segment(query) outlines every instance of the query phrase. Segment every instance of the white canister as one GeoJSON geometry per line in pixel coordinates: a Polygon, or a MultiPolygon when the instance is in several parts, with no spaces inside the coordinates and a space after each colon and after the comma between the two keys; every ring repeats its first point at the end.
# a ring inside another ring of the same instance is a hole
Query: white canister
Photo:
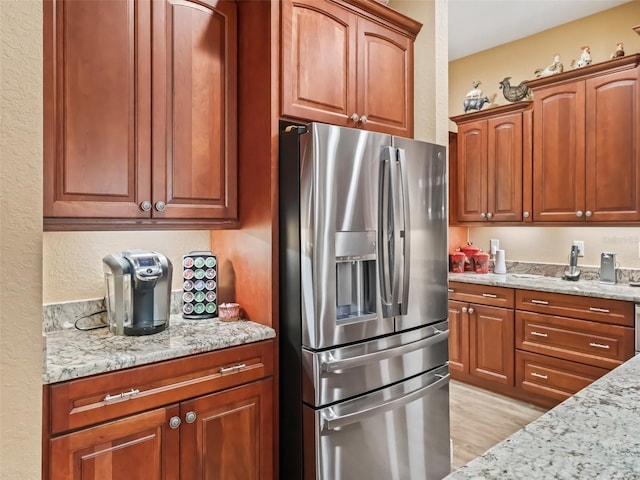
{"type": "Polygon", "coordinates": [[[506,274],[505,250],[497,249],[495,255],[494,273],[499,274],[506,274]]]}

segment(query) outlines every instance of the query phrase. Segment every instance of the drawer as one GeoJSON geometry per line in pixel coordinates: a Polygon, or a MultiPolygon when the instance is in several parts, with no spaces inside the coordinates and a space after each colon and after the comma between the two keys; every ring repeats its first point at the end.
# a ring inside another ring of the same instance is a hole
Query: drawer
{"type": "Polygon", "coordinates": [[[634,303],[609,299],[525,290],[516,290],[516,309],[524,310],[553,315],[557,315],[631,327],[634,325],[634,303]]]}
{"type": "Polygon", "coordinates": [[[53,435],[165,405],[247,383],[274,374],[274,342],[269,340],[152,364],[51,385],[49,389],[50,413],[51,418],[50,431],[53,435]]]}
{"type": "Polygon", "coordinates": [[[514,290],[509,288],[472,284],[457,282],[449,282],[449,299],[491,306],[507,308],[513,308],[514,304],[514,290]]]}
{"type": "Polygon", "coordinates": [[[516,386],[524,391],[554,399],[560,403],[605,374],[608,370],[565,360],[558,359],[532,353],[516,350],[516,386]]]}
{"type": "Polygon", "coordinates": [[[583,363],[607,369],[613,369],[634,355],[634,328],[588,321],[521,311],[516,311],[516,348],[524,350],[583,363]]]}

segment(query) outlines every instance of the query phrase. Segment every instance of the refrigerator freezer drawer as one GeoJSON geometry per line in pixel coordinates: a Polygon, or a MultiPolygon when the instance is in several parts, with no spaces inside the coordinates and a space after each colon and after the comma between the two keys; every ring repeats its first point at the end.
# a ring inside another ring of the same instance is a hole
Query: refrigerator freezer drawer
{"type": "Polygon", "coordinates": [[[348,346],[320,352],[302,351],[303,373],[303,401],[315,407],[319,407],[372,391],[432,369],[447,362],[448,358],[448,320],[430,326],[348,346]]]}
{"type": "Polygon", "coordinates": [[[305,479],[324,480],[351,480],[356,479],[379,480],[399,479],[408,480],[428,480],[441,479],[450,472],[449,415],[449,381],[448,369],[446,365],[387,388],[318,410],[304,406],[305,479]]]}

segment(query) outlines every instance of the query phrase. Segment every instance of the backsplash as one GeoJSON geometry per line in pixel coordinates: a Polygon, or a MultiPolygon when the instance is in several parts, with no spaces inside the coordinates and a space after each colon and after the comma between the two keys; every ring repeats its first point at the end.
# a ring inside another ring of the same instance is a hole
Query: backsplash
{"type": "MultiPolygon", "coordinates": [[[[89,328],[108,324],[104,298],[96,299],[66,302],[54,304],[49,304],[43,305],[43,333],[47,333],[59,330],[67,329],[71,329],[75,327],[75,322],[79,319],[78,327],[83,328],[89,328]]],[[[170,310],[170,314],[180,314],[182,305],[182,291],[173,291],[171,295],[170,310]]]]}
{"type": "MultiPolygon", "coordinates": [[[[533,274],[561,278],[567,266],[566,264],[536,263],[532,262],[506,261],[507,273],[533,274]]],[[[617,283],[627,284],[631,281],[636,282],[640,281],[640,269],[617,268],[616,273],[617,283]]],[[[594,267],[577,265],[581,272],[580,280],[599,280],[599,267],[594,267]]]]}

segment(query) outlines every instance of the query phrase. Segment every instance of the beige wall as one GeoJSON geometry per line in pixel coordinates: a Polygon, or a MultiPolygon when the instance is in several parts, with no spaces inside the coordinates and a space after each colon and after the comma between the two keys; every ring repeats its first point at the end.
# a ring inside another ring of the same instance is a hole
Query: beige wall
{"type": "Polygon", "coordinates": [[[414,57],[414,138],[444,145],[448,144],[448,114],[447,93],[449,84],[447,67],[448,63],[448,20],[446,2],[429,0],[392,1],[389,6],[422,23],[423,26],[416,39],[414,57]]]}
{"type": "Polygon", "coordinates": [[[42,2],[29,0],[11,1],[0,1],[0,192],[0,360],[0,478],[22,480],[39,479],[41,468],[41,425],[42,311],[41,307],[42,285],[42,99],[42,2]]]}
{"type": "Polygon", "coordinates": [[[194,250],[207,250],[211,249],[209,231],[130,231],[128,232],[45,232],[43,240],[43,300],[44,304],[83,299],[90,299],[103,297],[105,293],[102,259],[107,254],[135,248],[155,250],[167,256],[173,264],[174,269],[173,280],[173,291],[182,289],[181,273],[182,255],[194,250]]]}
{"type": "MultiPolygon", "coordinates": [[[[512,76],[512,85],[535,77],[534,70],[549,65],[555,53],[559,53],[566,70],[570,68],[570,61],[579,57],[581,45],[590,45],[593,63],[608,60],[618,41],[624,41],[626,55],[640,53],[640,37],[630,28],[640,23],[640,1],[634,1],[600,13],[566,24],[514,42],[450,62],[449,67],[449,115],[453,116],[463,113],[462,103],[465,95],[472,87],[472,80],[481,80],[483,93],[500,105],[507,104],[497,83],[507,76],[512,76]]],[[[469,227],[469,239],[482,248],[488,249],[490,237],[499,239],[501,248],[505,248],[507,260],[516,260],[555,263],[566,263],[572,240],[583,240],[585,244],[585,257],[579,259],[579,264],[599,266],[601,251],[612,251],[617,253],[621,266],[629,268],[640,268],[638,256],[638,243],[640,239],[640,227],[528,227],[469,227]]],[[[451,122],[450,127],[456,131],[455,125],[451,122]]]]}

